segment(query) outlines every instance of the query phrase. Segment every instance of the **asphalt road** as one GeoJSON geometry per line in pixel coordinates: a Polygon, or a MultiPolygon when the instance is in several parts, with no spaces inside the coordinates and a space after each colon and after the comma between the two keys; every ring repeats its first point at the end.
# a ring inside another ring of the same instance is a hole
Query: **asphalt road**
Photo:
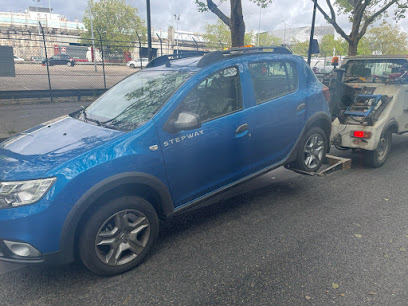
{"type": "MultiPolygon", "coordinates": [[[[94,65],[85,65],[79,64],[72,67],[61,65],[53,66],[49,67],[51,85],[53,89],[83,89],[104,88],[103,69],[102,65],[98,65],[96,73],[94,65]]],[[[47,72],[47,68],[39,64],[15,64],[16,77],[2,77],[0,84],[0,91],[33,90],[47,90],[49,87],[47,72]]],[[[106,82],[108,89],[130,74],[138,70],[130,68],[125,65],[120,66],[119,65],[105,65],[106,82]]]]}
{"type": "Polygon", "coordinates": [[[202,305],[212,304],[278,305],[406,305],[408,296],[406,281],[408,272],[408,206],[407,193],[408,165],[406,161],[408,146],[408,136],[394,136],[392,151],[386,164],[377,170],[362,166],[363,158],[359,153],[333,152],[353,159],[352,169],[322,178],[302,176],[281,168],[240,186],[219,197],[217,204],[177,217],[162,225],[158,242],[149,258],[137,268],[120,276],[105,278],[92,275],[80,265],[21,267],[2,264],[0,305],[202,305]],[[18,269],[9,272],[4,269],[18,269]]]}

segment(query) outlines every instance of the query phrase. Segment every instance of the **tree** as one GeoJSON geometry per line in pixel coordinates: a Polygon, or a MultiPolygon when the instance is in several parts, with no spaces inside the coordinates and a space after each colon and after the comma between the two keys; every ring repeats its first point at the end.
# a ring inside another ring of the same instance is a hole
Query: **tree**
{"type": "Polygon", "coordinates": [[[332,24],[335,29],[348,43],[348,55],[357,55],[358,45],[363,36],[367,33],[368,26],[378,19],[387,16],[387,10],[393,7],[394,18],[397,20],[404,18],[404,14],[408,3],[406,0],[325,0],[331,12],[327,13],[318,3],[317,7],[328,23],[332,24]],[[334,8],[335,6],[340,14],[346,14],[352,24],[351,32],[347,35],[337,22],[336,17],[336,12],[334,8]]]}
{"type": "Polygon", "coordinates": [[[259,34],[259,45],[262,46],[277,46],[282,44],[282,39],[271,35],[266,32],[259,34]]]}
{"type": "Polygon", "coordinates": [[[295,39],[293,39],[291,44],[290,47],[293,53],[294,54],[303,56],[307,56],[309,48],[309,41],[304,41],[302,42],[295,39]]]}
{"type": "Polygon", "coordinates": [[[343,38],[339,38],[335,39],[333,34],[328,34],[324,36],[323,36],[322,40],[320,44],[320,53],[330,55],[332,54],[334,49],[337,55],[343,55],[347,54],[347,43],[343,38]]]}
{"type": "Polygon", "coordinates": [[[101,0],[95,3],[91,0],[88,0],[88,6],[85,11],[85,15],[83,19],[83,23],[88,31],[83,33],[80,37],[86,39],[87,43],[90,43],[91,33],[91,25],[90,14],[92,11],[94,36],[98,37],[98,31],[105,42],[103,43],[112,46],[110,47],[129,45],[138,39],[136,32],[142,37],[144,38],[146,34],[146,28],[143,20],[139,17],[137,8],[127,4],[125,0],[101,0]]]}
{"type": "MultiPolygon", "coordinates": [[[[222,47],[227,48],[231,47],[231,32],[229,28],[219,19],[216,24],[207,24],[205,27],[206,31],[203,35],[203,38],[206,42],[208,47],[213,48],[217,48],[222,47]]],[[[244,44],[247,45],[252,44],[255,36],[254,32],[251,31],[244,34],[244,44]]]]}
{"type": "Polygon", "coordinates": [[[383,55],[407,54],[408,35],[400,30],[397,26],[394,26],[388,23],[383,23],[380,27],[376,27],[369,30],[366,35],[371,53],[383,55]]]}
{"type": "Polygon", "coordinates": [[[221,41],[222,46],[227,47],[231,46],[231,34],[230,30],[227,25],[226,25],[220,20],[218,20],[216,24],[207,24],[205,27],[205,34],[203,34],[203,38],[206,42],[208,47],[212,48],[216,48],[217,46],[221,46],[220,43],[221,41]]]}
{"type": "MultiPolygon", "coordinates": [[[[219,18],[225,25],[229,27],[231,34],[231,41],[232,47],[239,47],[245,45],[245,25],[243,17],[241,0],[230,0],[230,17],[224,14],[212,0],[206,0],[206,4],[205,2],[199,0],[195,0],[196,3],[200,12],[210,11],[219,17],[219,18]]],[[[272,0],[249,0],[265,9],[272,0]]],[[[220,4],[226,1],[228,0],[220,0],[220,4]]]]}

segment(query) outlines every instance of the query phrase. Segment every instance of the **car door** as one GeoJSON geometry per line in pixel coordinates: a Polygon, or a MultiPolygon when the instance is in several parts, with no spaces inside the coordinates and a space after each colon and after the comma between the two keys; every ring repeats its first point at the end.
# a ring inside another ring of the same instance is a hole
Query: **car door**
{"type": "Polygon", "coordinates": [[[252,86],[252,92],[250,97],[253,107],[248,111],[249,123],[253,129],[252,136],[254,142],[253,149],[254,170],[259,170],[282,161],[290,152],[299,137],[305,123],[306,113],[306,100],[299,88],[299,84],[297,66],[295,61],[287,60],[262,60],[260,61],[249,62],[246,68],[250,77],[252,86]]]}
{"type": "Polygon", "coordinates": [[[60,61],[60,56],[58,55],[53,55],[55,56],[51,57],[51,59],[50,63],[53,65],[59,65],[60,61]]]}
{"type": "Polygon", "coordinates": [[[164,127],[158,130],[171,193],[176,207],[209,194],[247,175],[251,166],[250,153],[250,134],[248,128],[246,113],[244,109],[239,68],[242,64],[222,69],[201,80],[182,100],[175,111],[168,119],[164,127]],[[191,130],[184,130],[176,132],[170,132],[167,127],[182,114],[193,114],[199,117],[202,123],[201,127],[191,130]]]}

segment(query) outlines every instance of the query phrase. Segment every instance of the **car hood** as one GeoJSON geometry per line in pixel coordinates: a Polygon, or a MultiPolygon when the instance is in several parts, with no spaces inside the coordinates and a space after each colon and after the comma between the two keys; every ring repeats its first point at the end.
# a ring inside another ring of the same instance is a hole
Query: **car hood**
{"type": "Polygon", "coordinates": [[[0,144],[0,180],[25,180],[39,178],[55,167],[64,163],[74,158],[87,151],[123,134],[123,132],[112,130],[83,122],[68,116],[64,116],[45,123],[19,134],[0,144]]]}

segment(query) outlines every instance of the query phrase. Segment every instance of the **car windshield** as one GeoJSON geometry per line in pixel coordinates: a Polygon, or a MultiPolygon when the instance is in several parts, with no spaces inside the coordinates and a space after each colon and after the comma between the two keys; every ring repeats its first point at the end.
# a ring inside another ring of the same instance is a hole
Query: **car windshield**
{"type": "Polygon", "coordinates": [[[351,82],[355,81],[360,82],[371,82],[382,81],[390,78],[391,74],[391,79],[399,74],[402,74],[406,71],[408,64],[407,60],[403,59],[369,59],[365,60],[349,60],[345,66],[345,82],[351,82]]]}
{"type": "Polygon", "coordinates": [[[86,109],[86,118],[95,121],[108,127],[129,131],[140,126],[150,119],[161,107],[184,81],[193,74],[193,72],[181,71],[153,71],[145,70],[134,74],[125,79],[107,92],[98,99],[86,109]]]}

